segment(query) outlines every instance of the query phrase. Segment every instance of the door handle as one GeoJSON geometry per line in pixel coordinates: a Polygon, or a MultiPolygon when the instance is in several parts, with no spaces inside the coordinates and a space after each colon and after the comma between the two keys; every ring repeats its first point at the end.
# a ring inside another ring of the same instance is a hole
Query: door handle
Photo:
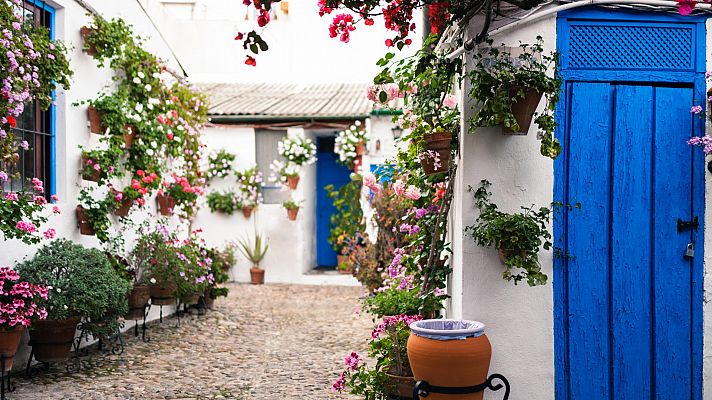
{"type": "Polygon", "coordinates": [[[699,220],[697,216],[695,216],[692,220],[686,221],[681,220],[683,219],[678,218],[677,223],[677,228],[678,232],[686,230],[693,230],[691,229],[697,230],[699,226],[699,220]]]}

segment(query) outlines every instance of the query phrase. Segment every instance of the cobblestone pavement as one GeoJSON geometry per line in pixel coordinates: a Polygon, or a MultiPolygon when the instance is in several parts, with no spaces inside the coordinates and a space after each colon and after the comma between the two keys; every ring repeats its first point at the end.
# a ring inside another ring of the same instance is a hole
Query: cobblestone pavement
{"type": "Polygon", "coordinates": [[[80,399],[310,399],[346,399],[351,397],[333,395],[328,389],[341,370],[343,357],[352,350],[364,351],[371,327],[369,316],[354,314],[362,289],[356,287],[269,285],[259,286],[232,284],[229,299],[218,299],[215,309],[205,315],[183,317],[181,326],[177,327],[173,318],[150,326],[150,342],[145,343],[129,334],[125,352],[119,356],[97,354],[95,349],[88,368],[74,375],[65,374],[60,364],[32,379],[18,377],[13,380],[18,389],[9,395],[9,400],[80,399]]]}

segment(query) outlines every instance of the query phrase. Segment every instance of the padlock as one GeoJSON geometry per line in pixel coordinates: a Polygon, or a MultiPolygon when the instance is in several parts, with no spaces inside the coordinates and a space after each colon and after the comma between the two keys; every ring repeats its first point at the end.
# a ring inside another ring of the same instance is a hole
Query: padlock
{"type": "Polygon", "coordinates": [[[694,256],[694,245],[693,243],[689,243],[687,246],[685,253],[685,256],[691,258],[695,257],[694,256]]]}

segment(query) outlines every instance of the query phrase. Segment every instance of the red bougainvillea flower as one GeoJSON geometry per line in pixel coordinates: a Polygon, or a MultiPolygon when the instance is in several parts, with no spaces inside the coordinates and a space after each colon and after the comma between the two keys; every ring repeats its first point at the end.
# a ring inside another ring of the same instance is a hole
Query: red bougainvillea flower
{"type": "Polygon", "coordinates": [[[235,36],[235,40],[242,40],[244,36],[244,34],[240,32],[241,33],[239,33],[235,36]]]}
{"type": "Polygon", "coordinates": [[[6,118],[9,125],[13,128],[15,128],[17,125],[16,118],[12,116],[9,116],[6,118]]]}
{"type": "Polygon", "coordinates": [[[697,3],[696,1],[692,0],[677,0],[679,13],[684,16],[686,15],[690,15],[694,9],[697,3]]]}
{"type": "Polygon", "coordinates": [[[441,34],[444,30],[447,25],[447,21],[450,19],[450,15],[447,10],[448,5],[448,1],[444,1],[440,2],[432,3],[428,6],[428,15],[432,34],[441,34]]]}
{"type": "Polygon", "coordinates": [[[256,66],[256,61],[253,57],[248,55],[245,61],[245,64],[248,65],[252,66],[256,66]]]}
{"type": "Polygon", "coordinates": [[[374,20],[370,18],[366,18],[364,21],[364,23],[366,26],[370,26],[374,25],[375,21],[374,20]]]}
{"type": "Polygon", "coordinates": [[[270,21],[270,17],[269,12],[265,11],[267,10],[262,10],[260,15],[258,16],[257,21],[259,27],[263,27],[267,25],[270,21]]]}
{"type": "Polygon", "coordinates": [[[392,47],[393,45],[393,40],[391,39],[386,39],[385,41],[385,45],[388,47],[392,47]]]}
{"type": "Polygon", "coordinates": [[[350,41],[350,32],[356,29],[354,22],[353,15],[343,13],[335,16],[329,28],[330,37],[333,38],[339,36],[342,42],[347,43],[350,41]]]}

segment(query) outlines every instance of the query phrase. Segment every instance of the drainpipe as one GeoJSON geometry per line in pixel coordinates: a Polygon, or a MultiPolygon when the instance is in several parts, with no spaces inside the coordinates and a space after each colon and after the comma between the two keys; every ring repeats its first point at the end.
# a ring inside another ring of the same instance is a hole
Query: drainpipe
{"type": "MultiPolygon", "coordinates": [[[[490,37],[498,35],[516,28],[525,25],[538,21],[556,13],[575,8],[596,5],[645,5],[675,8],[679,5],[676,1],[658,0],[582,0],[550,8],[543,11],[532,14],[515,22],[489,32],[488,36],[490,37]]],[[[465,42],[464,45],[445,56],[450,60],[456,59],[467,51],[472,49],[477,43],[475,37],[465,42]]],[[[698,3],[694,8],[704,10],[712,10],[712,4],[706,4],[698,3]]]]}

